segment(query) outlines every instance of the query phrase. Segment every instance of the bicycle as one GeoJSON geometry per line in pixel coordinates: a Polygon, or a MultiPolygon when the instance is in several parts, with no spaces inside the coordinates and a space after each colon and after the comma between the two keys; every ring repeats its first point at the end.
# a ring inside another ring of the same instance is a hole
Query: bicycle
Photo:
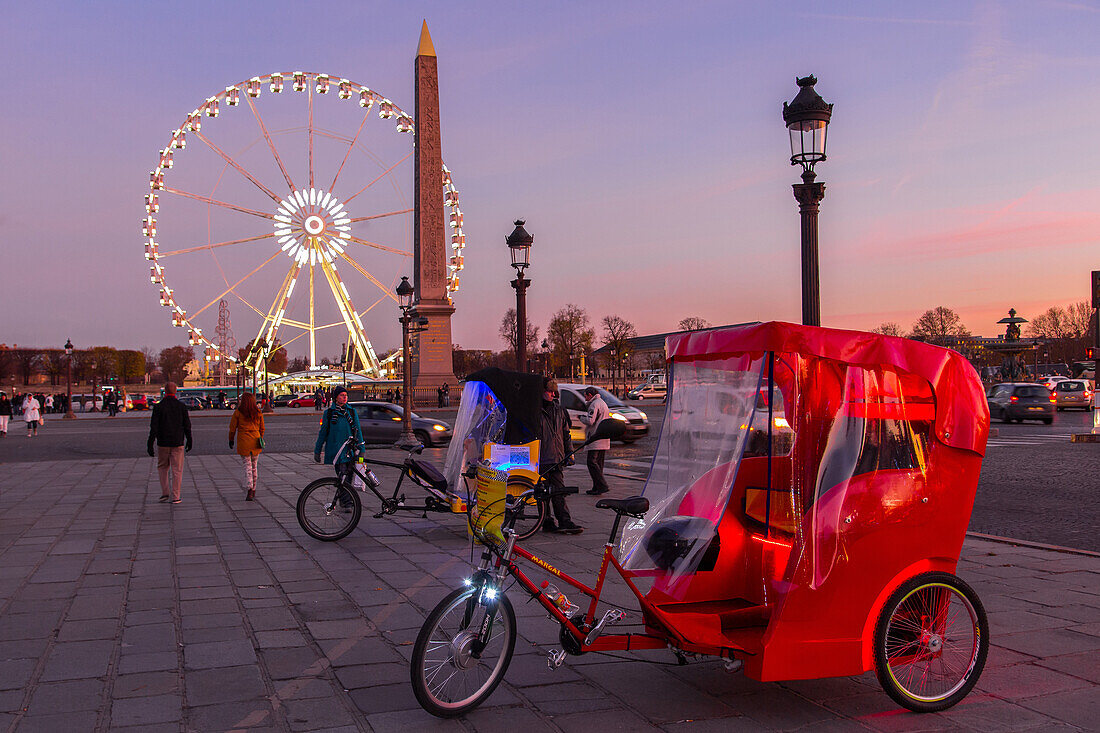
{"type": "MultiPolygon", "coordinates": [[[[297,501],[296,512],[299,523],[305,532],[314,538],[323,541],[338,541],[353,531],[361,518],[363,506],[360,494],[368,490],[376,496],[382,506],[373,518],[394,514],[400,511],[425,513],[429,511],[455,513],[466,511],[466,500],[448,491],[447,480],[431,462],[413,456],[423,451],[423,445],[412,447],[404,460],[399,463],[366,457],[360,454],[352,465],[350,473],[342,479],[339,475],[315,480],[302,489],[297,501]],[[380,491],[381,481],[369,466],[381,466],[400,469],[400,476],[391,495],[387,496],[380,491]],[[410,503],[401,490],[406,477],[427,493],[422,504],[410,503]]],[[[346,440],[337,453],[337,458],[366,448],[351,437],[346,440]]]]}

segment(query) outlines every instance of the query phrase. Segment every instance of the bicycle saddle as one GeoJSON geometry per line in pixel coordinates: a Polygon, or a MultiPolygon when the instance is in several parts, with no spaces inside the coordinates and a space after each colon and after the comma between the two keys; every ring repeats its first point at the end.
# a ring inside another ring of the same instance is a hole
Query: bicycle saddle
{"type": "Polygon", "coordinates": [[[617,513],[638,517],[642,516],[649,510],[649,501],[646,497],[640,496],[635,496],[624,499],[602,499],[596,502],[596,508],[600,508],[611,509],[617,513]]]}

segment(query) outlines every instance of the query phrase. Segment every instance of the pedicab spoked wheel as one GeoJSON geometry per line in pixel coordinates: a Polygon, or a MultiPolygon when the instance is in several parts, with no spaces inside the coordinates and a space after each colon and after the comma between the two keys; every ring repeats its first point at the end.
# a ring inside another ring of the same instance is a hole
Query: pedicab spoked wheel
{"type": "Polygon", "coordinates": [[[362,505],[357,492],[342,487],[337,477],[326,477],[315,481],[306,486],[299,495],[296,508],[297,518],[302,529],[313,538],[324,541],[335,541],[347,536],[358,524],[362,511],[362,505]],[[351,502],[350,512],[345,510],[340,501],[341,496],[351,502]]]}
{"type": "Polygon", "coordinates": [[[876,626],[874,653],[876,673],[883,688],[898,704],[915,712],[934,712],[954,706],[970,692],[983,670],[988,651],[988,623],[984,609],[976,593],[963,581],[950,573],[933,572],[920,575],[908,581],[895,591],[885,605],[876,626]]]}
{"type": "Polygon", "coordinates": [[[513,654],[516,638],[515,614],[509,600],[501,593],[491,600],[484,599],[482,588],[460,588],[443,599],[430,614],[420,631],[414,647],[411,665],[411,680],[416,698],[425,710],[438,717],[455,717],[474,709],[490,696],[504,676],[513,654]],[[488,611],[495,602],[496,609],[488,643],[479,656],[474,655],[472,647],[488,611]]]}
{"type": "Polygon", "coordinates": [[[525,500],[522,515],[517,518],[513,526],[517,540],[525,540],[536,534],[541,527],[548,514],[548,501],[538,500],[532,497],[525,500]]]}

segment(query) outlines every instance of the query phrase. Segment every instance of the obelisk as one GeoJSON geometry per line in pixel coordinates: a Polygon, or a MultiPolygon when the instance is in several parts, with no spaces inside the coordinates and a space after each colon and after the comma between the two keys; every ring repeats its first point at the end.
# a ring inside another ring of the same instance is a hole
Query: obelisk
{"type": "Polygon", "coordinates": [[[423,24],[414,67],[415,80],[414,227],[414,259],[415,315],[429,319],[426,328],[414,337],[411,359],[412,381],[415,396],[422,400],[430,399],[436,389],[446,382],[452,390],[458,386],[453,371],[450,317],[455,309],[448,295],[444,208],[443,169],[439,112],[437,59],[425,20],[423,24]]]}

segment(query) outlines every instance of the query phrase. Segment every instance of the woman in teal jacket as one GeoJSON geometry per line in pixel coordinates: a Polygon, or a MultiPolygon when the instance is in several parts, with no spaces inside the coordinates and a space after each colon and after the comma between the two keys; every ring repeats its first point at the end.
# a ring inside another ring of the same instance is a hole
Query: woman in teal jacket
{"type": "MultiPolygon", "coordinates": [[[[353,466],[358,452],[357,448],[337,456],[338,451],[347,439],[354,435],[359,444],[363,442],[359,419],[355,410],[347,407],[348,397],[346,389],[342,387],[337,387],[333,390],[332,405],[323,414],[321,427],[315,444],[314,457],[315,462],[322,463],[322,450],[324,450],[324,464],[335,464],[336,473],[345,483],[350,482],[353,466]]],[[[341,496],[341,504],[346,507],[351,505],[351,500],[341,496]]]]}

